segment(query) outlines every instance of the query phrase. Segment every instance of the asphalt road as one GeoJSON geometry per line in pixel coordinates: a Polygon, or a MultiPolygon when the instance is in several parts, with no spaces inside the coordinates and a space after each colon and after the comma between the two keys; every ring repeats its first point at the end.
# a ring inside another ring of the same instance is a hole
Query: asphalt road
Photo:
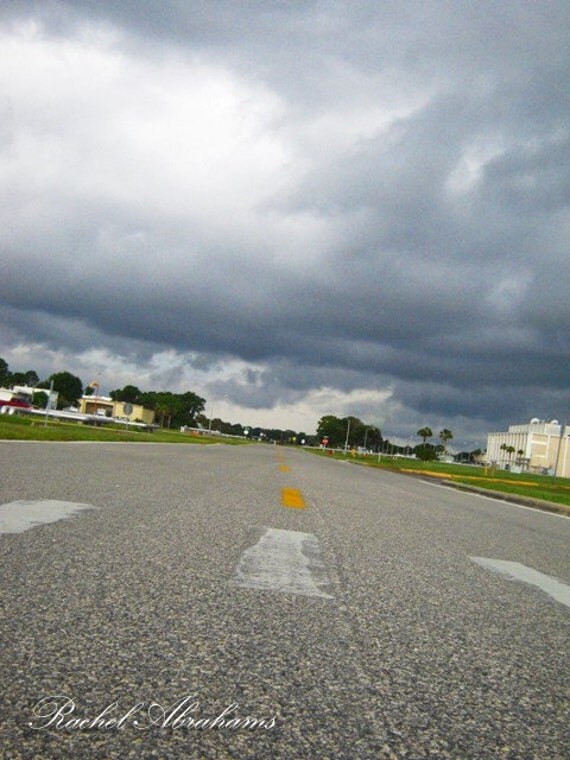
{"type": "Polygon", "coordinates": [[[0,755],[4,758],[331,758],[425,758],[554,760],[570,757],[569,658],[570,609],[538,587],[491,571],[471,557],[511,561],[570,584],[570,520],[407,478],[270,446],[193,446],[0,442],[0,504],[35,500],[88,504],[96,508],[22,532],[0,534],[2,681],[0,755]]]}

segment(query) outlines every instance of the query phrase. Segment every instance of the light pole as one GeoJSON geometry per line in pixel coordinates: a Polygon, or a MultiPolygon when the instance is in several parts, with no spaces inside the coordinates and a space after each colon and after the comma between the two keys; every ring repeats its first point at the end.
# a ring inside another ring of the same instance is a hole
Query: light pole
{"type": "Polygon", "coordinates": [[[382,443],[378,452],[378,463],[380,463],[382,454],[383,454],[387,455],[388,449],[388,439],[382,439],[382,443]]]}
{"type": "MultiPolygon", "coordinates": [[[[211,415],[209,419],[208,432],[211,432],[212,427],[213,415],[213,404],[211,404],[211,415]]],[[[228,398],[228,394],[225,394],[219,398],[218,401],[223,401],[223,400],[228,398]]]]}
{"type": "MultiPolygon", "coordinates": [[[[565,428],[564,424],[561,424],[560,429],[560,435],[558,445],[556,460],[554,468],[554,478],[556,478],[557,474],[560,457],[561,449],[562,438],[563,438],[565,432],[565,428]]],[[[565,444],[565,455],[564,459],[566,459],[566,449],[568,441],[566,437],[565,444]]]]}
{"type": "Polygon", "coordinates": [[[46,402],[45,412],[44,427],[48,426],[47,425],[49,415],[49,411],[51,407],[51,400],[53,389],[53,384],[54,386],[53,378],[50,383],[50,386],[48,394],[48,398],[46,402]]]}
{"type": "Polygon", "coordinates": [[[350,426],[350,418],[349,416],[348,420],[346,436],[344,450],[345,454],[347,453],[349,436],[350,426]]]}

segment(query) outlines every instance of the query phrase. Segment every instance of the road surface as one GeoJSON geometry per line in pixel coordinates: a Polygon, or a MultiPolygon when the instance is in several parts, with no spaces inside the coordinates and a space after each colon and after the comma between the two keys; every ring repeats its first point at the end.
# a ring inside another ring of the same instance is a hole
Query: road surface
{"type": "Polygon", "coordinates": [[[5,758],[288,758],[426,758],[555,760],[569,757],[569,519],[439,487],[423,481],[272,446],[193,446],[0,442],[0,533],[2,678],[0,755],[5,758]],[[41,514],[49,522],[29,526],[41,514]]]}

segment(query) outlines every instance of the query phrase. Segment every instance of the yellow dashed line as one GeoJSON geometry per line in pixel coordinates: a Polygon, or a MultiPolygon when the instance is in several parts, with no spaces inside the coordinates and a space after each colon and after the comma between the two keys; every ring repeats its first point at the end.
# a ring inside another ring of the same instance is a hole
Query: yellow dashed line
{"type": "Polygon", "coordinates": [[[280,465],[279,468],[280,471],[284,472],[288,472],[290,471],[290,467],[285,465],[280,465]]]}
{"type": "Polygon", "coordinates": [[[282,504],[287,507],[301,509],[307,508],[306,507],[304,500],[299,490],[294,488],[282,488],[282,504]]]}

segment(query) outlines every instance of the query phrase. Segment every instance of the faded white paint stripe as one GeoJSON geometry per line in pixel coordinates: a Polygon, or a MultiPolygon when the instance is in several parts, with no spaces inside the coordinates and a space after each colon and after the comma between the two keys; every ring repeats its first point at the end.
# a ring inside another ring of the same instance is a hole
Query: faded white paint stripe
{"type": "Polygon", "coordinates": [[[0,533],[8,533],[13,534],[22,532],[37,525],[50,523],[73,516],[85,510],[91,510],[97,508],[91,505],[86,504],[53,500],[44,500],[28,501],[22,500],[0,505],[0,533]]]}
{"type": "Polygon", "coordinates": [[[554,599],[570,608],[570,586],[556,579],[517,562],[480,557],[470,557],[471,560],[492,571],[497,572],[512,580],[517,580],[539,588],[554,599]]]}
{"type": "Polygon", "coordinates": [[[317,539],[313,534],[269,528],[265,530],[255,545],[244,551],[230,584],[236,586],[311,596],[334,598],[331,594],[325,592],[322,588],[331,584],[321,557],[320,547],[317,539]]]}

